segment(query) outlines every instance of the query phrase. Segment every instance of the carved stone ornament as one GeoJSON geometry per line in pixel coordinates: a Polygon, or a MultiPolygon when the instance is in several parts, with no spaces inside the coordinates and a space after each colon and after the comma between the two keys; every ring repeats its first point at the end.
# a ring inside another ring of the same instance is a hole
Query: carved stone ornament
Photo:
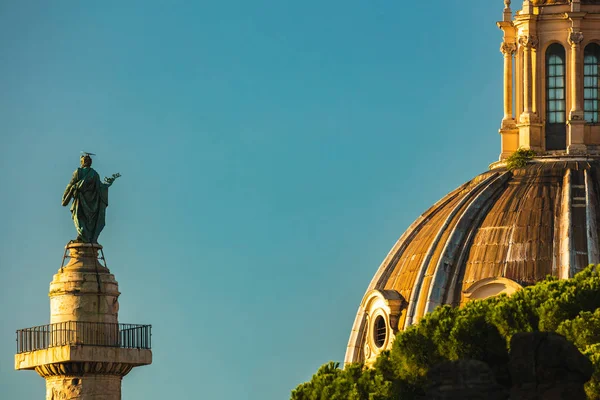
{"type": "Polygon", "coordinates": [[[571,32],[568,39],[569,43],[573,46],[575,45],[579,45],[583,40],[583,33],[581,32],[571,32]]]}
{"type": "Polygon", "coordinates": [[[92,375],[114,375],[123,377],[129,373],[134,366],[133,364],[110,362],[70,362],[66,363],[57,363],[41,365],[35,367],[35,371],[42,377],[59,376],[84,376],[89,374],[92,375]]]}
{"type": "Polygon", "coordinates": [[[515,43],[513,43],[503,42],[502,44],[501,42],[500,50],[502,54],[512,56],[516,51],[517,47],[515,43]]]}
{"type": "Polygon", "coordinates": [[[371,358],[372,352],[370,347],[368,343],[365,343],[363,350],[364,350],[364,355],[365,359],[367,359],[371,358]]]}
{"type": "Polygon", "coordinates": [[[521,35],[523,36],[519,36],[518,43],[519,41],[519,45],[527,49],[536,48],[539,42],[538,38],[536,36],[530,35],[521,35]]]}

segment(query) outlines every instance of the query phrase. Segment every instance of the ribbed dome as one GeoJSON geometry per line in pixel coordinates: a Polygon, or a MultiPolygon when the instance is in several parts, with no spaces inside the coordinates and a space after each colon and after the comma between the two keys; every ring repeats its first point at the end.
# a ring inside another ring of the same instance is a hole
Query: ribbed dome
{"type": "Polygon", "coordinates": [[[355,320],[346,355],[346,362],[360,361],[371,358],[392,344],[393,334],[382,335],[381,326],[378,333],[369,334],[375,327],[374,317],[379,317],[377,324],[385,319],[393,333],[406,328],[440,304],[460,305],[472,298],[482,298],[501,293],[512,293],[520,287],[533,284],[549,275],[567,278],[591,263],[599,263],[598,229],[600,225],[598,205],[600,164],[596,158],[537,158],[523,169],[508,171],[503,167],[494,168],[478,176],[451,192],[420,216],[399,239],[381,265],[368,288],[355,320]]]}

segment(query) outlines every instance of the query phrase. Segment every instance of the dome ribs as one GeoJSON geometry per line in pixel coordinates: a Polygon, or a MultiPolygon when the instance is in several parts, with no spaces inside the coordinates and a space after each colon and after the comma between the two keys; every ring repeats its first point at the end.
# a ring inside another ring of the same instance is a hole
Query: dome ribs
{"type": "MultiPolygon", "coordinates": [[[[458,272],[465,253],[464,250],[483,217],[496,201],[500,193],[504,190],[505,186],[511,175],[509,172],[504,172],[486,185],[464,208],[441,251],[441,255],[435,264],[429,265],[434,267],[432,281],[428,291],[424,306],[424,311],[420,316],[431,311],[436,307],[448,299],[448,294],[453,292],[458,278],[458,272]]],[[[488,251],[485,256],[486,261],[495,261],[498,251],[497,245],[494,251],[488,251]]],[[[424,299],[424,295],[420,295],[420,302],[424,299]]]]}
{"type": "Polygon", "coordinates": [[[405,329],[418,319],[420,315],[417,305],[419,304],[419,299],[423,286],[429,284],[433,275],[426,275],[427,270],[438,246],[440,245],[440,241],[452,223],[455,217],[463,207],[467,205],[477,193],[488,185],[493,180],[497,177],[496,173],[481,181],[461,199],[459,203],[448,212],[446,217],[440,225],[435,236],[428,247],[424,257],[417,269],[413,271],[417,273],[414,282],[410,295],[406,317],[404,324],[405,329]]]}
{"type": "Polygon", "coordinates": [[[422,227],[428,223],[440,210],[444,209],[446,205],[464,192],[468,186],[470,182],[467,182],[448,194],[428,209],[414,222],[409,227],[398,240],[385,258],[372,280],[367,291],[379,288],[387,282],[392,272],[394,266],[397,264],[400,257],[417,234],[421,231],[422,227]]]}
{"type": "MultiPolygon", "coordinates": [[[[476,234],[471,246],[460,285],[463,291],[476,281],[490,277],[504,277],[520,283],[528,283],[552,273],[554,232],[554,202],[562,177],[562,171],[553,171],[554,166],[540,163],[531,165],[515,172],[504,191],[484,219],[476,234]]],[[[462,297],[461,302],[467,300],[462,297]]]]}
{"type": "Polygon", "coordinates": [[[382,287],[378,285],[374,288],[383,289],[396,290],[406,298],[410,297],[414,282],[420,266],[435,235],[447,217],[456,206],[471,190],[471,186],[474,186],[473,180],[463,185],[459,193],[447,201],[419,226],[407,240],[403,242],[402,247],[396,252],[396,256],[386,265],[387,271],[381,276],[385,276],[385,280],[380,280],[382,287]]]}
{"type": "MultiPolygon", "coordinates": [[[[509,172],[500,165],[466,183],[443,198],[415,221],[396,243],[379,268],[366,293],[375,290],[395,290],[408,301],[399,314],[398,327],[404,329],[441,304],[459,305],[472,300],[514,291],[543,279],[548,275],[566,279],[589,264],[600,262],[600,215],[598,211],[600,196],[600,162],[594,159],[576,156],[551,156],[535,158],[523,168],[509,172]]],[[[365,310],[359,307],[349,341],[345,363],[361,361],[365,358],[363,350],[366,331],[365,310]]]]}
{"type": "MultiPolygon", "coordinates": [[[[445,196],[424,212],[402,235],[395,244],[379,267],[368,288],[366,294],[375,289],[383,289],[390,279],[392,272],[399,262],[400,258],[405,252],[408,246],[413,243],[413,239],[419,234],[424,226],[427,226],[434,217],[450,203],[464,194],[473,181],[468,181],[456,189],[445,196]]],[[[350,336],[345,356],[345,363],[355,362],[363,359],[363,346],[365,339],[365,333],[366,325],[364,308],[359,305],[350,336]]],[[[404,297],[406,292],[399,291],[404,297]]],[[[486,174],[493,174],[491,171],[486,174]]]]}

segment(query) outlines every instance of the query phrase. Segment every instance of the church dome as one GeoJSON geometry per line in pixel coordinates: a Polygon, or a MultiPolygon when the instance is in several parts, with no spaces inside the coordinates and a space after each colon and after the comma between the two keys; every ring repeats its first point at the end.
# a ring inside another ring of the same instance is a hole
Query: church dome
{"type": "Polygon", "coordinates": [[[431,207],[410,226],[393,247],[375,274],[360,304],[350,336],[345,362],[372,362],[381,351],[390,348],[397,332],[406,329],[442,303],[459,306],[473,299],[480,299],[505,293],[509,295],[550,275],[563,279],[569,278],[589,264],[600,262],[599,228],[600,162],[600,80],[600,0],[523,0],[521,9],[513,13],[510,0],[504,0],[503,20],[496,22],[503,34],[500,50],[503,56],[503,117],[499,128],[501,148],[500,160],[488,170],[451,192],[431,207]],[[508,159],[527,161],[522,168],[510,170],[505,166],[508,159]]]}
{"type": "Polygon", "coordinates": [[[510,294],[524,286],[531,285],[549,275],[563,279],[568,278],[591,263],[599,263],[599,242],[600,212],[597,199],[600,193],[600,158],[564,155],[560,157],[539,157],[532,160],[523,168],[510,171],[501,162],[449,193],[420,216],[404,233],[393,247],[379,268],[367,289],[358,311],[347,349],[346,362],[369,361],[381,351],[390,347],[395,333],[406,328],[441,304],[460,305],[472,299],[484,298],[502,293],[510,294]]]}

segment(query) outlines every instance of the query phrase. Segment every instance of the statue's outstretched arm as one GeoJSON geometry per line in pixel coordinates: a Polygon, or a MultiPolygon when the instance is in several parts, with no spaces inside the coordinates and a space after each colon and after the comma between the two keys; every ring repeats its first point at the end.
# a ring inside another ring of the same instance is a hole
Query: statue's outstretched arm
{"type": "Polygon", "coordinates": [[[110,177],[105,177],[103,183],[109,187],[110,187],[117,178],[121,177],[121,174],[119,173],[115,173],[117,174],[114,174],[110,177]]]}

